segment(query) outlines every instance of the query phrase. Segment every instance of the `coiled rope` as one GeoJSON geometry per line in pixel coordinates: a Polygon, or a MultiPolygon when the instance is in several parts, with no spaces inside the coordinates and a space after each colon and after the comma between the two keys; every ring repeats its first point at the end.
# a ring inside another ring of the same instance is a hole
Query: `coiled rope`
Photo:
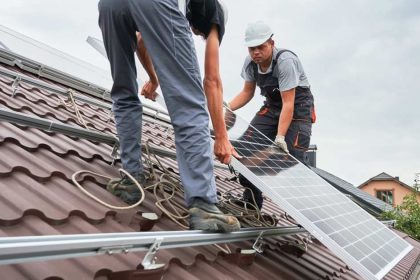
{"type": "Polygon", "coordinates": [[[139,201],[132,205],[128,206],[115,206],[105,202],[100,199],[96,196],[89,192],[83,187],[78,183],[77,179],[80,174],[88,174],[110,180],[113,178],[106,176],[105,176],[101,174],[92,172],[87,170],[84,170],[78,171],[72,175],[72,180],[73,182],[81,191],[94,200],[106,207],[117,210],[128,210],[140,205],[143,201],[145,197],[145,194],[143,189],[139,183],[126,171],[123,169],[119,169],[120,173],[124,173],[129,179],[133,181],[140,191],[140,196],[139,201]]]}

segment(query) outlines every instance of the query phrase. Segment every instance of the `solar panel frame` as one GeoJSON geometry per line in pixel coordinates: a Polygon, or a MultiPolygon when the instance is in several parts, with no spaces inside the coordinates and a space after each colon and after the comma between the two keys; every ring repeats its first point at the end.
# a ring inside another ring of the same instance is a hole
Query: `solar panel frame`
{"type": "MultiPolygon", "coordinates": [[[[252,132],[244,132],[242,138],[246,138],[245,134],[256,135],[257,140],[264,143],[257,143],[236,139],[237,131],[233,134],[229,133],[233,145],[237,151],[244,158],[240,159],[232,158],[231,165],[257,187],[276,204],[284,210],[306,229],[310,233],[365,279],[382,279],[413,247],[327,182],[310,169],[290,155],[284,153],[273,146],[273,142],[264,135],[248,124],[252,132]],[[255,153],[259,154],[264,160],[254,157],[255,153]],[[393,239],[384,239],[380,235],[389,236],[393,239]],[[276,186],[281,181],[282,185],[273,187],[273,179],[276,186]],[[373,233],[367,234],[370,229],[375,229],[373,233]],[[336,218],[345,218],[342,223],[336,218]],[[279,160],[278,156],[282,156],[285,160],[279,160]],[[332,212],[337,215],[331,217],[332,212]],[[361,216],[364,220],[358,220],[361,216]],[[318,212],[313,210],[319,208],[318,212]],[[272,176],[263,176],[268,174],[272,176]],[[302,201],[305,196],[306,200],[302,201]],[[396,250],[393,246],[397,246],[396,250]]],[[[231,120],[235,126],[244,121],[237,115],[235,121],[231,120]]],[[[234,126],[229,130],[234,131],[234,126]]]]}

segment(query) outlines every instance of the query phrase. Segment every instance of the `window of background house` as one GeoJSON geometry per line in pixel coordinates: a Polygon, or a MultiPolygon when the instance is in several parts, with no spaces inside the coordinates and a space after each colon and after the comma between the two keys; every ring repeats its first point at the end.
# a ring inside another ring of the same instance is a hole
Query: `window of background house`
{"type": "Polygon", "coordinates": [[[377,198],[378,198],[383,201],[391,205],[393,205],[393,191],[391,190],[378,190],[376,193],[377,198]]]}

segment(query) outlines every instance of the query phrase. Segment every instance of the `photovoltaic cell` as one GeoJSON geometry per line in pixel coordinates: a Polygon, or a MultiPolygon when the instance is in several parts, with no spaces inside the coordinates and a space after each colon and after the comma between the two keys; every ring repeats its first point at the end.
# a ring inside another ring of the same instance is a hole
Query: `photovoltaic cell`
{"type": "Polygon", "coordinates": [[[271,200],[288,213],[299,223],[354,270],[365,279],[382,279],[413,247],[393,232],[308,168],[293,157],[274,146],[273,142],[232,112],[227,109],[225,116],[231,142],[242,158],[232,160],[232,166],[266,194],[271,200]]]}

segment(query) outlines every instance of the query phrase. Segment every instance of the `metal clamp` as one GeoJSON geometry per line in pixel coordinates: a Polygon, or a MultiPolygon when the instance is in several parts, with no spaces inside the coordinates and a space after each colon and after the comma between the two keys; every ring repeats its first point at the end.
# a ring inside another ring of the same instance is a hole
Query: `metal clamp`
{"type": "Polygon", "coordinates": [[[42,77],[43,71],[45,68],[45,66],[44,65],[40,65],[38,70],[37,75],[40,77],[42,77]]]}
{"type": "Polygon", "coordinates": [[[264,249],[263,248],[264,244],[264,240],[263,237],[264,231],[261,231],[261,232],[254,243],[252,247],[256,252],[260,254],[263,253],[264,249]]]}
{"type": "Polygon", "coordinates": [[[22,60],[18,59],[14,59],[13,62],[12,66],[16,66],[15,65],[22,69],[23,68],[23,64],[22,60]]]}
{"type": "Polygon", "coordinates": [[[16,77],[12,85],[12,97],[14,97],[17,91],[17,90],[19,87],[21,80],[21,76],[20,75],[16,76],[16,77]]]}
{"type": "Polygon", "coordinates": [[[113,149],[111,153],[112,161],[111,166],[114,166],[115,162],[119,157],[119,143],[115,143],[113,149]]]}
{"type": "Polygon", "coordinates": [[[168,138],[170,135],[170,127],[167,127],[164,133],[166,134],[164,135],[168,138]]]}
{"type": "Polygon", "coordinates": [[[164,266],[164,264],[155,264],[156,260],[155,256],[159,249],[162,242],[163,242],[163,238],[156,238],[154,242],[151,247],[150,247],[141,264],[143,265],[144,270],[149,270],[156,269],[160,268],[164,266]]]}
{"type": "Polygon", "coordinates": [[[109,111],[107,123],[111,123],[109,122],[111,121],[114,114],[112,109],[112,107],[109,111]]]}
{"type": "Polygon", "coordinates": [[[231,174],[235,175],[235,177],[238,177],[239,176],[237,172],[231,164],[228,164],[228,167],[231,174]]]}
{"type": "Polygon", "coordinates": [[[104,90],[102,93],[102,100],[107,100],[107,97],[110,96],[110,92],[108,90],[104,90]]]}
{"type": "Polygon", "coordinates": [[[111,255],[115,254],[119,254],[123,253],[125,254],[129,253],[129,249],[133,248],[131,247],[133,246],[114,246],[110,247],[103,247],[97,250],[98,254],[106,254],[111,256],[111,255]]]}

